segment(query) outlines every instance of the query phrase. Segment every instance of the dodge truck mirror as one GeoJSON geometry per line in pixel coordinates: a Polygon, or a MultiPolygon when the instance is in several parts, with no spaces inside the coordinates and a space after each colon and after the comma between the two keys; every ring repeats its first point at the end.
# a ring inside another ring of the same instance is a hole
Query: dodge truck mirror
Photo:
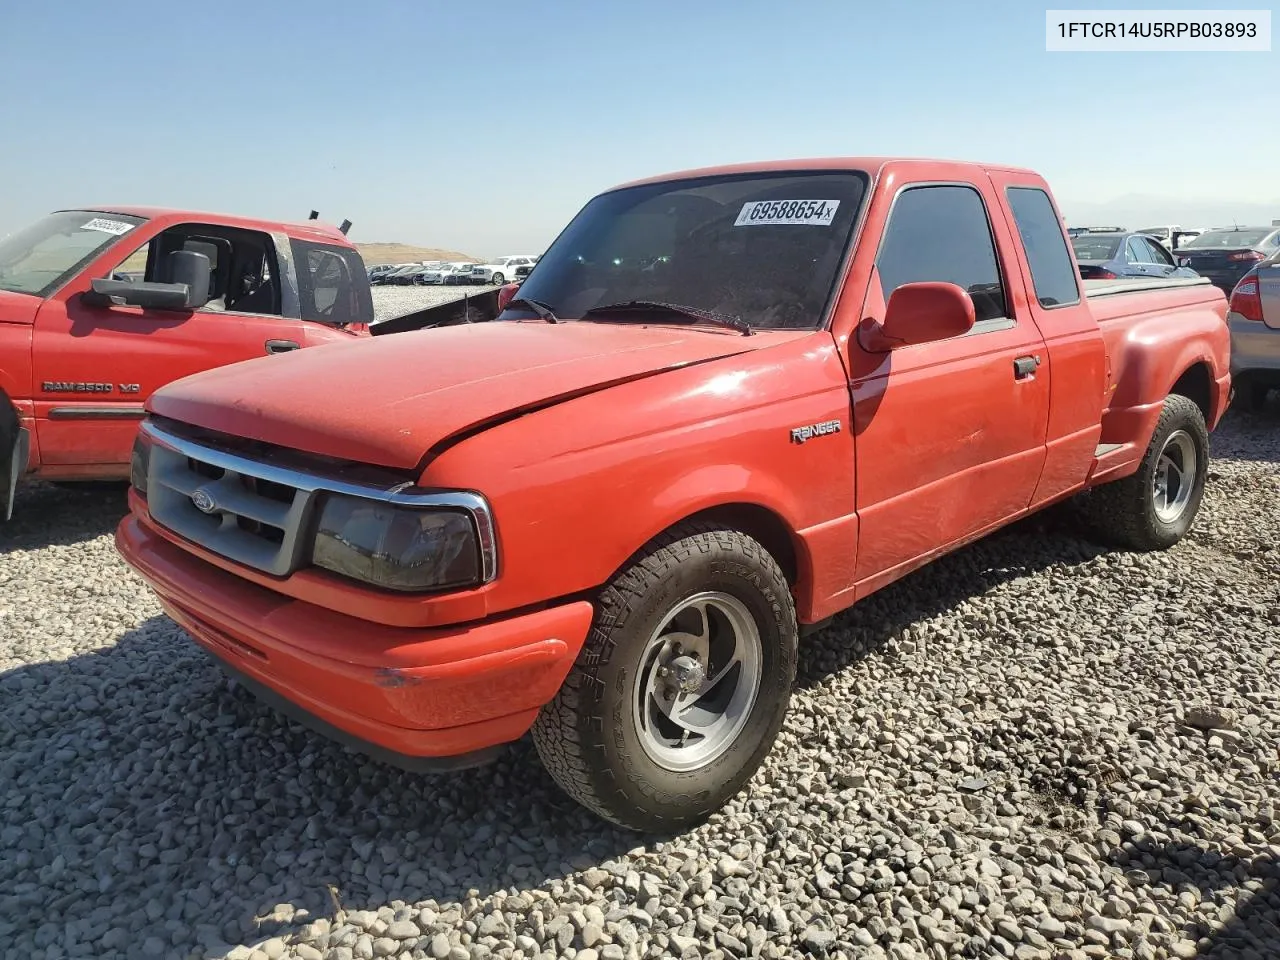
{"type": "Polygon", "coordinates": [[[967,333],[975,324],[975,309],[973,301],[963,288],[950,282],[916,282],[902,285],[895,289],[889,298],[882,323],[864,322],[859,338],[865,349],[874,352],[885,352],[907,346],[950,339],[967,333]]]}
{"type": "Polygon", "coordinates": [[[197,309],[207,302],[212,263],[206,255],[192,251],[175,251],[166,260],[173,282],[148,282],[134,283],[112,279],[96,278],[91,281],[91,289],[82,294],[82,301],[93,306],[134,306],[143,308],[186,312],[197,309]]]}
{"type": "Polygon", "coordinates": [[[88,305],[101,307],[118,306],[134,306],[151,309],[187,311],[188,288],[183,284],[155,283],[133,283],[102,278],[94,278],[91,283],[92,289],[81,294],[82,301],[88,305]]]}
{"type": "Polygon", "coordinates": [[[212,270],[210,258],[206,254],[190,250],[178,250],[167,255],[169,279],[175,285],[184,285],[187,289],[185,309],[194,310],[205,305],[209,298],[209,289],[212,270]]]}

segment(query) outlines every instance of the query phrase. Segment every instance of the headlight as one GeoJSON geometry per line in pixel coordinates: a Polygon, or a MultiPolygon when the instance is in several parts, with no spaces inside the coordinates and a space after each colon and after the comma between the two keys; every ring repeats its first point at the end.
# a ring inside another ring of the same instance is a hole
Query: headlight
{"type": "Polygon", "coordinates": [[[130,482],[133,487],[141,496],[145,497],[147,493],[147,478],[151,448],[151,442],[140,431],[134,441],[131,457],[130,474],[130,482]]]}
{"type": "Polygon", "coordinates": [[[468,512],[437,508],[417,509],[335,494],[327,495],[316,533],[312,558],[314,565],[380,587],[401,591],[422,591],[478,585],[482,578],[481,553],[476,528],[468,512]]]}

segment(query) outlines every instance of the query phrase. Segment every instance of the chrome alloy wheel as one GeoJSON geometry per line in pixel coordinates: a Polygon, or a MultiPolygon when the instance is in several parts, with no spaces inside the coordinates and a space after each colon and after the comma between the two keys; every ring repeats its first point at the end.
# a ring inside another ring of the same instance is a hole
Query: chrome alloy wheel
{"type": "Polygon", "coordinates": [[[1166,440],[1158,456],[1153,479],[1153,502],[1156,515],[1161,522],[1168,524],[1175,522],[1185,511],[1192,495],[1197,471],[1197,454],[1192,437],[1185,430],[1175,430],[1166,440]]]}
{"type": "Polygon", "coordinates": [[[668,614],[646,644],[636,682],[633,705],[637,733],[645,753],[658,765],[673,771],[690,771],[712,762],[729,748],[748,721],[760,689],[763,659],[760,632],[746,606],[724,592],[703,592],[685,599],[668,614]]]}

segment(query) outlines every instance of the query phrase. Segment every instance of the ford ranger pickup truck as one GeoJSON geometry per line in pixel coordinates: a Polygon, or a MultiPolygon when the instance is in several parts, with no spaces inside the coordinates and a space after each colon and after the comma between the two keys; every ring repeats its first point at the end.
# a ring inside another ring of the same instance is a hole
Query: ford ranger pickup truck
{"type": "Polygon", "coordinates": [[[1090,528],[1131,550],[1167,549],[1185,535],[1202,501],[1212,430],[1231,399],[1225,296],[1201,278],[1082,282],[1048,185],[1032,171],[957,162],[844,158],[708,168],[627,184],[590,199],[491,321],[240,363],[173,383],[151,396],[135,449],[129,514],[117,528],[117,548],[154,588],[168,613],[253,692],[336,739],[415,771],[477,764],[529,731],[546,768],[568,794],[607,819],[634,829],[675,829],[701,821],[741,789],[770,751],[788,707],[802,634],[924,563],[1032,512],[1072,497],[1090,528]]]}
{"type": "Polygon", "coordinates": [[[341,230],[315,221],[291,224],[182,211],[124,207],[58,211],[0,241],[0,521],[10,518],[15,488],[24,472],[53,481],[128,479],[132,443],[147,399],[158,386],[198,371],[254,357],[367,335],[373,312],[364,262],[341,230]]]}

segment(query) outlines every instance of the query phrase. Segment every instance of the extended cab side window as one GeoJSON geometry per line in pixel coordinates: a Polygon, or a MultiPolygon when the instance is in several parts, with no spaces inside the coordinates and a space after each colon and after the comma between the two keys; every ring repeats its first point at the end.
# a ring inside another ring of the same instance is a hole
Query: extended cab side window
{"type": "Polygon", "coordinates": [[[295,239],[290,240],[298,278],[301,319],[331,324],[367,323],[373,320],[373,304],[366,273],[362,262],[354,250],[339,246],[295,239]]]}
{"type": "Polygon", "coordinates": [[[1030,187],[1010,187],[1007,191],[1007,198],[1020,234],[1031,272],[1035,295],[1041,307],[1053,307],[1080,303],[1078,275],[1063,235],[1062,225],[1047,193],[1042,189],[1030,187]]]}
{"type": "Polygon", "coordinates": [[[886,302],[897,287],[910,282],[941,281],[954,283],[968,292],[974,302],[977,323],[1009,317],[1004,288],[997,260],[993,237],[981,195],[972,187],[960,185],[908,187],[895,200],[876,262],[886,302]]]}

